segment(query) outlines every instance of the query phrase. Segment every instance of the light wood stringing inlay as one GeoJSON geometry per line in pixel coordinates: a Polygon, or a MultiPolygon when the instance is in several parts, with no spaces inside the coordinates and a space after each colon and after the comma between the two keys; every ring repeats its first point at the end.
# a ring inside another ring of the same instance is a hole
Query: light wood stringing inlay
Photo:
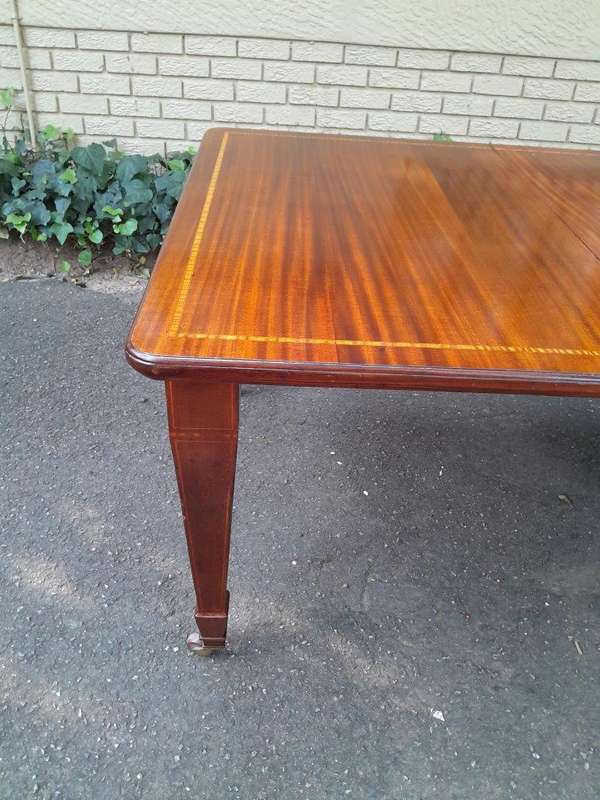
{"type": "Polygon", "coordinates": [[[178,335],[187,338],[228,341],[250,341],[260,343],[303,344],[370,347],[386,347],[411,349],[415,348],[432,350],[445,349],[460,351],[504,352],[550,354],[600,357],[600,351],[583,349],[525,346],[480,344],[416,342],[395,342],[367,340],[279,337],[250,335],[192,333],[178,335]]]}
{"type": "Polygon", "coordinates": [[[189,293],[191,282],[206,224],[215,192],[229,136],[226,131],[222,138],[205,199],[187,260],[179,294],[173,314],[172,326],[169,332],[171,336],[183,335],[178,333],[186,302],[189,293]]]}

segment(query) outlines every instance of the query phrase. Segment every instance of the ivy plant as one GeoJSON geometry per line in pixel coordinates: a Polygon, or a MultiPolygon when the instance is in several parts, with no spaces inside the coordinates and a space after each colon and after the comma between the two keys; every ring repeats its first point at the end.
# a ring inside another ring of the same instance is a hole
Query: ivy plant
{"type": "MultiPolygon", "coordinates": [[[[115,140],[75,147],[73,133],[48,124],[39,135],[34,147],[23,137],[18,136],[10,143],[3,129],[0,144],[0,236],[6,237],[11,230],[36,241],[74,244],[79,249],[78,260],[83,267],[89,267],[97,247],[109,245],[114,253],[135,257],[157,249],[162,242],[191,166],[193,151],[172,153],[166,158],[161,156],[129,155],[119,150],[115,140]]],[[[4,89],[0,96],[0,106],[7,108],[13,102],[14,92],[4,89]]],[[[62,261],[60,269],[68,270],[68,262],[62,261]]]]}

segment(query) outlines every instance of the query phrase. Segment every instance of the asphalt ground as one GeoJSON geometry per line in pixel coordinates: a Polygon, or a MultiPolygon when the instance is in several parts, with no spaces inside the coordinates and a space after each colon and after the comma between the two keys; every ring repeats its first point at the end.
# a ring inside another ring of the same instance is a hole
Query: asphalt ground
{"type": "Polygon", "coordinates": [[[162,386],[135,373],[123,360],[122,344],[139,295],[104,295],[48,278],[0,285],[0,521],[0,799],[34,798],[175,800],[192,798],[443,800],[596,800],[600,795],[600,492],[600,404],[584,399],[257,387],[243,390],[230,575],[230,647],[228,653],[201,659],[186,652],[185,637],[193,629],[192,588],[167,437],[162,386]]]}

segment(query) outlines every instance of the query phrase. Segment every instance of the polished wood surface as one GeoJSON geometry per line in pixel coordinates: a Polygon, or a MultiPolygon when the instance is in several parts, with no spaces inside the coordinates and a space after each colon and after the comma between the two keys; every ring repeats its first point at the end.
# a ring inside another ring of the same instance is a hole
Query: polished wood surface
{"type": "Polygon", "coordinates": [[[227,583],[232,505],[237,447],[239,395],[239,385],[212,383],[196,383],[189,381],[166,381],[166,390],[169,432],[180,496],[192,575],[196,596],[195,617],[201,637],[190,637],[188,644],[194,650],[221,648],[225,646],[229,600],[227,583]]]}
{"type": "Polygon", "coordinates": [[[222,381],[596,394],[600,391],[600,153],[550,150],[218,129],[206,135],[128,340],[128,356],[133,366],[154,377],[180,376],[222,381]]]}

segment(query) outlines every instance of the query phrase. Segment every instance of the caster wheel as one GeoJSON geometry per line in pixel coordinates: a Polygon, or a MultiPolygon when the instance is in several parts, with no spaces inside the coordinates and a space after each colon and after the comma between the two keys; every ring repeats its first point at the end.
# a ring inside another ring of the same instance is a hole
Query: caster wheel
{"type": "Polygon", "coordinates": [[[191,633],[187,639],[187,644],[188,650],[196,655],[203,657],[207,657],[216,652],[224,650],[224,646],[217,646],[217,647],[205,645],[199,633],[191,633]]]}

